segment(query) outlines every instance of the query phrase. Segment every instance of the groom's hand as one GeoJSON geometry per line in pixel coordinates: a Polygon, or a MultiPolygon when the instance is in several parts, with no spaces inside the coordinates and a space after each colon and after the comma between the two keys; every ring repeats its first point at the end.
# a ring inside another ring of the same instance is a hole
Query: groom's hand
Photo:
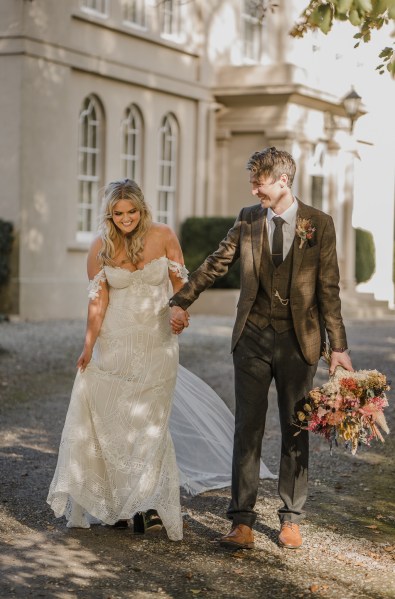
{"type": "Polygon", "coordinates": [[[188,312],[184,310],[179,306],[172,306],[170,314],[170,322],[173,334],[180,334],[185,328],[189,326],[189,316],[188,312]]]}
{"type": "Polygon", "coordinates": [[[352,363],[349,355],[347,351],[341,352],[332,351],[331,356],[331,360],[329,370],[329,374],[331,375],[334,373],[337,366],[340,366],[346,370],[353,371],[352,363]]]}

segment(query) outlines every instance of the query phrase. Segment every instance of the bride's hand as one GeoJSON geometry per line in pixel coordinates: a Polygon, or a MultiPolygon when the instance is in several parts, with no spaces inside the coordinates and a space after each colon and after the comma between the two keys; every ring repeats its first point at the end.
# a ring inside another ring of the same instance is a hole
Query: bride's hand
{"type": "Polygon", "coordinates": [[[88,348],[84,348],[77,362],[77,368],[78,368],[83,372],[88,365],[91,360],[92,356],[92,350],[88,348]]]}
{"type": "Polygon", "coordinates": [[[189,316],[188,312],[183,310],[180,306],[173,306],[171,309],[170,322],[173,334],[180,334],[183,330],[185,328],[189,326],[189,316]]]}

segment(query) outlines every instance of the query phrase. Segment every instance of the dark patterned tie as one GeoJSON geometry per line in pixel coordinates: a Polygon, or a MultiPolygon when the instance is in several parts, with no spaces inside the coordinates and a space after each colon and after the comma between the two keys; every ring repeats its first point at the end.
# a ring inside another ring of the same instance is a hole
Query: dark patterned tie
{"type": "Polygon", "coordinates": [[[282,226],[285,221],[280,217],[274,217],[273,221],[275,225],[275,229],[273,234],[272,247],[272,259],[273,263],[276,268],[283,262],[283,235],[282,226]]]}

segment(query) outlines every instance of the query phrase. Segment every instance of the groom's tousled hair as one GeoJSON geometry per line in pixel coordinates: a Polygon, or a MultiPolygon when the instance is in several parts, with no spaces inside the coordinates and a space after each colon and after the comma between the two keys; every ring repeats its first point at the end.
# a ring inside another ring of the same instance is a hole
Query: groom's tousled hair
{"type": "Polygon", "coordinates": [[[283,150],[279,150],[275,147],[268,147],[260,151],[255,152],[248,160],[246,168],[258,179],[262,177],[271,177],[275,181],[279,180],[282,174],[286,174],[288,178],[288,187],[291,187],[292,185],[296,170],[296,165],[292,156],[287,152],[283,150]]]}

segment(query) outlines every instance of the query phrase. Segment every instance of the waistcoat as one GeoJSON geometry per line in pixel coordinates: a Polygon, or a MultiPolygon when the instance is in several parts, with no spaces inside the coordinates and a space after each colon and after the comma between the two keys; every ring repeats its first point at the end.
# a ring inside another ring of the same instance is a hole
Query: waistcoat
{"type": "Polygon", "coordinates": [[[260,328],[264,328],[270,325],[278,332],[280,333],[293,328],[292,314],[290,307],[290,302],[285,302],[290,296],[293,262],[293,249],[294,245],[293,243],[284,261],[277,268],[273,265],[267,233],[267,220],[263,234],[263,245],[259,276],[259,287],[256,299],[251,309],[248,319],[250,321],[260,328]]]}

